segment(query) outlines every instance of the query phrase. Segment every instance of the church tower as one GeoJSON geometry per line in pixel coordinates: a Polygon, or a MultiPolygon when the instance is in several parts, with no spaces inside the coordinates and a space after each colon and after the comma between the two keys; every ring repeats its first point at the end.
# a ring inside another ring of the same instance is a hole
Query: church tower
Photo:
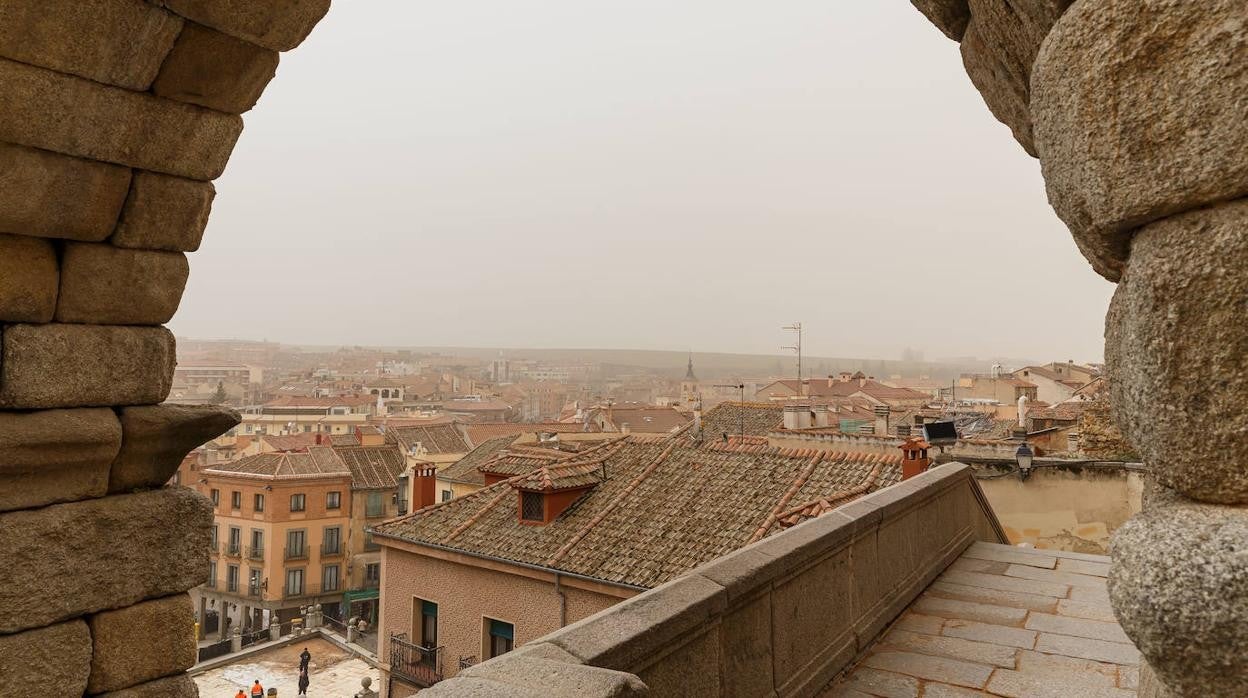
{"type": "Polygon", "coordinates": [[[694,374],[692,356],[690,352],[689,356],[686,375],[681,381],[680,390],[680,401],[682,406],[689,407],[693,407],[701,401],[697,378],[694,374]]]}

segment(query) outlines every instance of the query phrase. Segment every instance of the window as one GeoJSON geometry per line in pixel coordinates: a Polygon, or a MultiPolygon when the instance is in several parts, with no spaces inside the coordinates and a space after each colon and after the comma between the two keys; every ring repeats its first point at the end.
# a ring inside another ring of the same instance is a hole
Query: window
{"type": "Polygon", "coordinates": [[[263,494],[255,494],[254,497],[253,507],[255,512],[264,512],[265,499],[263,494]]]}
{"type": "Polygon", "coordinates": [[[380,492],[368,492],[366,502],[366,517],[370,518],[384,516],[385,512],[383,494],[380,492]]]}
{"type": "Polygon", "coordinates": [[[227,552],[228,554],[237,555],[241,553],[241,528],[231,526],[229,529],[228,547],[227,552]]]}
{"type": "Polygon", "coordinates": [[[380,563],[368,563],[365,567],[365,578],[366,586],[378,586],[380,582],[380,563]]]}
{"type": "Polygon", "coordinates": [[[301,512],[305,510],[306,500],[304,494],[300,493],[301,494],[292,494],[290,500],[290,512],[301,512]]]}
{"type": "Polygon", "coordinates": [[[262,591],[262,570],[259,569],[249,568],[248,594],[252,596],[260,596],[262,591]]]}
{"type": "Polygon", "coordinates": [[[264,531],[259,529],[251,529],[251,535],[249,557],[253,559],[263,559],[264,547],[264,531]]]}
{"type": "Polygon", "coordinates": [[[326,494],[326,508],[333,510],[341,508],[341,492],[333,491],[326,494]]]}
{"type": "Polygon", "coordinates": [[[339,566],[335,564],[333,565],[327,565],[323,566],[322,584],[322,592],[330,592],[337,591],[339,587],[339,566]]]}
{"type": "Polygon", "coordinates": [[[323,545],[322,555],[338,555],[341,551],[341,531],[339,527],[324,528],[323,545]]]}
{"type": "Polygon", "coordinates": [[[380,545],[374,542],[373,537],[371,532],[365,531],[364,548],[365,551],[375,551],[380,549],[380,545]]]}
{"type": "Polygon", "coordinates": [[[219,540],[218,529],[218,525],[214,524],[211,528],[210,533],[210,546],[213,551],[217,551],[219,540]]]}
{"type": "Polygon", "coordinates": [[[241,510],[241,500],[242,502],[241,492],[237,491],[232,491],[231,496],[231,508],[235,510],[241,510]]]}
{"type": "Polygon", "coordinates": [[[234,592],[238,592],[239,574],[239,567],[236,565],[227,565],[227,591],[234,592]]]}
{"type": "Polygon", "coordinates": [[[213,504],[214,508],[218,507],[220,502],[220,490],[215,488],[210,490],[210,498],[213,504]]]}
{"type": "Polygon", "coordinates": [[[209,564],[209,572],[207,582],[207,586],[210,588],[216,588],[217,584],[217,562],[213,559],[209,564]]]}
{"type": "Polygon", "coordinates": [[[526,521],[537,521],[539,522],[544,520],[544,497],[542,493],[521,491],[521,506],[522,504],[521,518],[526,521]]]}
{"type": "Polygon", "coordinates": [[[303,595],[304,591],[304,569],[288,569],[286,576],[286,595],[291,596],[303,595]]]}
{"type": "Polygon", "coordinates": [[[296,530],[289,530],[287,533],[287,540],[286,559],[297,559],[306,557],[306,532],[301,529],[296,530]]]}
{"type": "Polygon", "coordinates": [[[415,599],[419,606],[419,629],[420,646],[430,649],[438,647],[437,636],[437,627],[438,605],[433,602],[421,599],[415,599]]]}
{"type": "Polygon", "coordinates": [[[486,650],[487,658],[493,658],[509,652],[513,648],[514,634],[514,626],[509,623],[487,618],[485,620],[488,632],[486,650]]]}
{"type": "Polygon", "coordinates": [[[441,501],[445,502],[449,501],[453,498],[453,494],[452,490],[442,490],[441,495],[441,501]]]}

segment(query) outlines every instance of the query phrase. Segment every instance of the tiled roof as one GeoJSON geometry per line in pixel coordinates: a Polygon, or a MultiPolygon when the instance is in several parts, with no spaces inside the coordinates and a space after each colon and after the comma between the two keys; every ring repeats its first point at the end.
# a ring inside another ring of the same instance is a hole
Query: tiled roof
{"type": "Polygon", "coordinates": [[[832,505],[849,490],[870,491],[900,480],[900,454],[874,455],[771,448],[762,445],[693,447],[672,439],[647,439],[634,436],[611,442],[592,451],[536,466],[551,472],[579,464],[589,478],[589,462],[606,455],[593,469],[594,477],[606,476],[548,525],[520,525],[515,486],[533,472],[492,485],[463,497],[428,507],[375,528],[380,538],[392,537],[418,543],[422,542],[554,569],[637,587],[654,587],[694,567],[790,525],[780,520],[817,508],[824,498],[832,505]]]}
{"type": "Polygon", "coordinates": [[[515,436],[526,433],[539,433],[543,432],[564,433],[575,433],[583,431],[583,425],[578,423],[548,422],[533,423],[488,422],[464,424],[464,431],[472,444],[483,444],[488,441],[505,436],[515,436]]]}
{"type": "Polygon", "coordinates": [[[743,433],[748,436],[760,436],[781,427],[783,423],[783,404],[772,402],[723,402],[708,410],[702,417],[703,431],[709,438],[727,434],[732,437],[743,433]]]}
{"type": "Polygon", "coordinates": [[[1082,414],[1087,402],[1066,402],[1047,407],[1031,408],[1026,415],[1028,419],[1035,419],[1070,421],[1077,421],[1082,414]]]}
{"type": "Polygon", "coordinates": [[[455,423],[427,426],[415,426],[389,427],[386,431],[387,442],[397,442],[405,451],[414,448],[419,444],[429,455],[438,455],[460,453],[468,453],[471,449],[455,423]]]}
{"type": "Polygon", "coordinates": [[[359,440],[354,433],[331,435],[329,435],[329,442],[331,446],[352,446],[359,445],[359,440]]]}
{"type": "Polygon", "coordinates": [[[486,399],[484,400],[452,400],[444,401],[441,406],[446,411],[460,412],[491,411],[504,410],[508,410],[512,409],[511,405],[501,400],[495,399],[486,399]]]}
{"type": "Polygon", "coordinates": [[[602,468],[599,463],[578,461],[570,464],[555,464],[543,466],[525,475],[516,477],[511,483],[514,488],[518,489],[546,491],[581,488],[597,484],[602,481],[602,468]]]}
{"type": "Polygon", "coordinates": [[[322,408],[338,406],[357,406],[373,404],[376,400],[376,396],[366,395],[355,395],[331,397],[307,397],[292,395],[281,395],[267,402],[262,406],[269,407],[311,407],[322,408]]]}
{"type": "Polygon", "coordinates": [[[575,461],[584,462],[588,459],[594,459],[594,463],[601,463],[601,457],[621,448],[626,440],[622,436],[615,439],[599,442],[588,448],[569,452],[562,450],[562,444],[548,443],[530,443],[510,446],[477,467],[483,472],[508,477],[527,474],[538,468],[554,463],[575,461]]]}
{"type": "Polygon", "coordinates": [[[215,465],[205,470],[218,473],[281,479],[297,479],[303,477],[326,475],[349,475],[351,471],[338,457],[332,448],[325,446],[311,446],[306,453],[266,453],[248,456],[233,462],[215,465]]]}
{"type": "Polygon", "coordinates": [[[484,477],[478,469],[479,466],[491,460],[497,454],[517,439],[519,435],[510,435],[489,440],[482,443],[458,461],[438,472],[437,478],[445,481],[480,485],[484,484],[484,477]]]}
{"type": "Polygon", "coordinates": [[[405,468],[405,457],[396,445],[391,444],[383,446],[356,446],[334,447],[334,451],[351,472],[352,478],[352,488],[357,489],[394,489],[397,485],[397,478],[405,468]]]}
{"type": "Polygon", "coordinates": [[[622,430],[626,423],[631,431],[642,433],[654,433],[658,434],[669,433],[687,424],[692,419],[689,415],[682,413],[671,407],[616,407],[607,411],[609,423],[613,425],[618,430],[622,430]]]}
{"type": "MultiPolygon", "coordinates": [[[[807,395],[803,397],[848,397],[860,392],[878,400],[892,399],[899,400],[929,400],[931,395],[907,388],[890,386],[870,378],[855,378],[844,382],[835,378],[830,380],[826,379],[803,379],[807,395]]],[[[798,381],[794,379],[783,379],[768,385],[782,384],[794,393],[798,392],[798,381]]]]}
{"type": "Polygon", "coordinates": [[[317,445],[317,435],[310,433],[300,433],[289,435],[263,435],[259,437],[272,451],[289,452],[304,451],[312,446],[317,445]]]}

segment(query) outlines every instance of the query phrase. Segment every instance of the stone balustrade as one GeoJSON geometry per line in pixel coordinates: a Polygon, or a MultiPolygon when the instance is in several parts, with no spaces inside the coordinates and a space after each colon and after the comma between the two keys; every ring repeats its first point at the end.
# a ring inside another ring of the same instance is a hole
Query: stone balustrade
{"type": "Polygon", "coordinates": [[[165,405],[175,365],[174,337],[164,326],[178,307],[189,273],[188,255],[200,245],[214,196],[212,180],[222,173],[242,128],[241,114],[254,106],[277,69],[280,52],[296,47],[328,9],[330,0],[1,0],[0,5],[0,357],[0,532],[0,693],[29,693],[31,685],[54,695],[195,696],[195,686],[183,672],[196,661],[192,606],[186,591],[207,579],[211,505],[191,489],[162,489],[189,450],[236,425],[239,415],[225,408],[165,405]]]}
{"type": "Polygon", "coordinates": [[[1242,451],[1248,423],[1248,323],[1248,76],[1248,6],[1241,0],[913,0],[914,4],[961,47],[968,73],[990,108],[1041,165],[1050,202],[1096,271],[1118,285],[1106,321],[1106,355],[1115,420],[1148,466],[1151,478],[1141,513],[1119,529],[1112,544],[1111,596],[1119,622],[1147,659],[1141,678],[1141,696],[1248,696],[1248,459],[1242,451]]]}
{"type": "Polygon", "coordinates": [[[816,696],[871,645],[880,634],[936,577],[974,541],[1005,542],[1004,536],[968,465],[948,464],[867,496],[841,508],[712,561],[676,579],[501,656],[468,669],[422,693],[431,696],[576,696],[583,698],[636,695],[816,696]]]}

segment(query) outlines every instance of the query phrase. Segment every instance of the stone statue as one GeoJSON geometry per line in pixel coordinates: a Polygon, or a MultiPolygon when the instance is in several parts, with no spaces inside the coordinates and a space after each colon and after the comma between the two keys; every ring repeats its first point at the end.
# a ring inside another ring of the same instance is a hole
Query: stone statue
{"type": "Polygon", "coordinates": [[[361,690],[355,694],[355,698],[376,698],[380,695],[370,688],[372,681],[370,677],[364,677],[361,681],[361,690]]]}

